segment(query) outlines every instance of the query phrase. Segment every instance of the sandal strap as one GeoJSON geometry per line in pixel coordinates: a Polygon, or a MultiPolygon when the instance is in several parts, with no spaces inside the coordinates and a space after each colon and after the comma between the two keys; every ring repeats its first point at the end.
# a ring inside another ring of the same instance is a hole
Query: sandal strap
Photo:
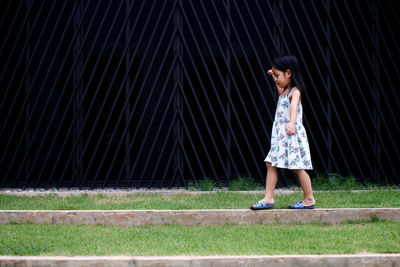
{"type": "Polygon", "coordinates": [[[259,207],[265,206],[266,203],[262,200],[258,201],[253,205],[257,205],[255,206],[259,207]]]}
{"type": "Polygon", "coordinates": [[[298,207],[303,208],[304,207],[302,203],[302,201],[299,201],[295,203],[294,204],[293,206],[297,208],[300,208],[298,207]]]}

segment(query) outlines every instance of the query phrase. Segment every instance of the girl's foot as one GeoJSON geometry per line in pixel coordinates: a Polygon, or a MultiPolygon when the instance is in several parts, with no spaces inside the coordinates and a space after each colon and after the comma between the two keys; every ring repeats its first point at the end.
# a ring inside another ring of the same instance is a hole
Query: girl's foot
{"type": "Polygon", "coordinates": [[[251,205],[250,209],[254,210],[269,209],[274,207],[274,203],[267,203],[263,200],[261,200],[257,202],[252,206],[251,205]]]}
{"type": "Polygon", "coordinates": [[[294,204],[289,206],[290,209],[314,209],[315,207],[315,203],[316,203],[315,199],[311,198],[313,199],[304,199],[295,203],[294,204]]]}
{"type": "Polygon", "coordinates": [[[274,198],[270,198],[263,196],[265,197],[261,200],[264,201],[265,203],[269,203],[274,204],[274,198]]]}
{"type": "Polygon", "coordinates": [[[315,206],[316,202],[315,199],[311,198],[313,199],[304,199],[300,202],[302,202],[304,206],[315,206]]]}

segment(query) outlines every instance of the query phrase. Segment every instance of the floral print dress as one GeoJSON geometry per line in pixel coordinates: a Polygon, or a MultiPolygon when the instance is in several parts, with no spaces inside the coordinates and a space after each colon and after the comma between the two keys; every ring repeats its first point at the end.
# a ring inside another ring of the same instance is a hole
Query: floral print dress
{"type": "Polygon", "coordinates": [[[286,127],[290,119],[290,104],[289,97],[292,91],[298,88],[293,87],[288,94],[279,97],[272,130],[271,139],[271,148],[267,156],[264,161],[266,162],[270,162],[272,166],[290,169],[313,169],[312,165],[307,134],[302,122],[302,105],[300,100],[298,105],[295,126],[295,134],[290,136],[286,134],[286,127]]]}

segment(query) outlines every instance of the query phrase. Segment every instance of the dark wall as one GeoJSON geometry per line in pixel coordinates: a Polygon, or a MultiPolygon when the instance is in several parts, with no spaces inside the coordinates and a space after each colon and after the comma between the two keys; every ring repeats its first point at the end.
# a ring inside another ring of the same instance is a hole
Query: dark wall
{"type": "MultiPolygon", "coordinates": [[[[334,173],[344,176],[354,175],[358,181],[399,185],[400,156],[397,140],[400,134],[399,119],[399,40],[400,24],[397,15],[398,1],[282,1],[242,1],[230,0],[208,1],[171,0],[149,1],[116,1],[2,0],[0,4],[1,19],[0,44],[0,131],[0,187],[100,187],[107,186],[130,187],[148,186],[152,187],[181,186],[206,177],[225,182],[242,175],[250,176],[259,182],[264,182],[266,169],[263,161],[269,149],[270,135],[277,99],[276,89],[265,71],[269,69],[272,59],[278,55],[293,54],[300,60],[308,89],[303,99],[305,121],[314,168],[310,175],[334,173]]],[[[297,183],[292,172],[280,171],[279,187],[297,183]]]]}

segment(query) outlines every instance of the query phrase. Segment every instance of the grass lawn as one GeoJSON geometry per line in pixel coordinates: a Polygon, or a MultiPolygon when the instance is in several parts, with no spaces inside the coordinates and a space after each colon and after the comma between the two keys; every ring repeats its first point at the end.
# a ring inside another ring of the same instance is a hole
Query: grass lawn
{"type": "MultiPolygon", "coordinates": [[[[79,255],[219,255],[317,254],[372,253],[400,253],[400,222],[380,221],[374,218],[369,221],[360,221],[331,225],[321,223],[301,224],[269,224],[239,225],[229,224],[212,226],[147,225],[134,227],[70,225],[52,225],[27,223],[0,225],[0,255],[62,255],[66,256],[79,255]]],[[[195,209],[246,209],[256,201],[262,198],[263,194],[248,194],[229,192],[218,192],[195,195],[188,194],[166,195],[142,193],[119,197],[107,197],[103,195],[91,196],[86,194],[76,197],[58,197],[54,195],[27,197],[0,194],[0,209],[56,209],[195,209]]],[[[315,193],[318,208],[381,207],[400,207],[400,191],[388,189],[363,192],[327,192],[315,193]]],[[[287,195],[275,195],[276,208],[284,208],[303,197],[300,192],[287,195]]]]}
{"type": "Polygon", "coordinates": [[[197,227],[171,225],[157,226],[121,227],[113,226],[55,225],[33,224],[16,224],[0,225],[0,255],[18,255],[22,256],[33,255],[62,255],[66,256],[81,255],[211,255],[302,254],[332,254],[355,253],[400,253],[400,222],[372,221],[349,222],[335,225],[325,225],[320,223],[304,224],[242,225],[195,226],[197,227]]]}
{"type": "MultiPolygon", "coordinates": [[[[112,210],[119,209],[225,209],[247,209],[255,202],[263,197],[263,193],[257,194],[248,194],[229,192],[218,192],[195,195],[186,194],[166,195],[142,193],[125,196],[116,196],[110,197],[102,195],[92,196],[85,194],[80,196],[68,197],[58,197],[54,195],[28,197],[24,196],[16,196],[0,194],[0,209],[6,210],[27,210],[31,209],[36,210],[41,209],[68,210],[108,209],[112,210]]],[[[400,191],[388,189],[354,193],[350,192],[333,192],[328,191],[314,194],[317,204],[316,208],[383,208],[400,207],[400,191]]],[[[276,195],[275,200],[276,208],[285,208],[297,201],[302,199],[302,192],[285,195],[276,195]]]]}

